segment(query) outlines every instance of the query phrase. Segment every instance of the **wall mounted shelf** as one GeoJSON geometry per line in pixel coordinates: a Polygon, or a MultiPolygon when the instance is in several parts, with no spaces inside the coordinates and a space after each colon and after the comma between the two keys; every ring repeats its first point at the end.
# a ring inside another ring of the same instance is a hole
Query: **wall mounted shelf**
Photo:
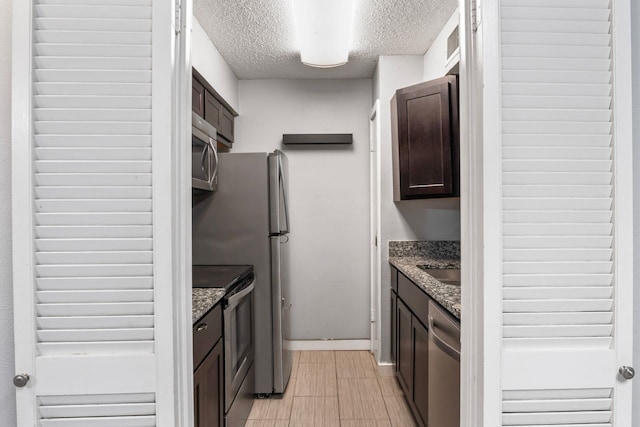
{"type": "Polygon", "coordinates": [[[347,144],[353,144],[353,134],[283,134],[283,144],[288,145],[324,145],[347,144]]]}

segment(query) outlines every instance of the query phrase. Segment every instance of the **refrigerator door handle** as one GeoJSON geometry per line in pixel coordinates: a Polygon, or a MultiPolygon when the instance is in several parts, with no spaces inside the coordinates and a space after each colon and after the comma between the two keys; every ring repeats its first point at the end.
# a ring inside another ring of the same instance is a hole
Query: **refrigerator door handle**
{"type": "Polygon", "coordinates": [[[290,233],[289,225],[288,204],[286,194],[285,178],[284,169],[280,156],[278,157],[279,179],[279,184],[281,188],[282,205],[284,210],[284,229],[279,231],[282,233],[290,233]]]}

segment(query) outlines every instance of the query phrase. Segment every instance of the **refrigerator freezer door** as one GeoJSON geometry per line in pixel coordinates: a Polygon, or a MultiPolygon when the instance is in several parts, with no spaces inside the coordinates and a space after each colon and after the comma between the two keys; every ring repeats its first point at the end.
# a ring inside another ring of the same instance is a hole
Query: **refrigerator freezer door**
{"type": "Polygon", "coordinates": [[[270,202],[270,235],[285,234],[289,232],[288,197],[287,188],[288,190],[288,158],[280,151],[277,150],[269,155],[269,180],[270,202]]]}
{"type": "Polygon", "coordinates": [[[292,352],[290,348],[290,311],[292,303],[289,298],[289,267],[288,263],[289,247],[289,235],[270,237],[272,256],[272,284],[273,306],[273,328],[274,370],[274,393],[283,393],[286,389],[292,370],[292,352]]]}

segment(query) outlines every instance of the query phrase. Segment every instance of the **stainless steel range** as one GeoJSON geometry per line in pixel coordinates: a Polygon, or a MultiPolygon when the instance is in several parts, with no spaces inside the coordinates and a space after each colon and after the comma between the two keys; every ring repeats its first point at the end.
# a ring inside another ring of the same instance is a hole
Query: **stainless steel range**
{"type": "Polygon", "coordinates": [[[193,266],[193,288],[225,288],[226,293],[222,302],[223,313],[224,341],[225,426],[229,427],[244,426],[252,407],[254,394],[255,367],[254,362],[254,303],[253,292],[255,288],[255,277],[252,266],[193,266]]]}

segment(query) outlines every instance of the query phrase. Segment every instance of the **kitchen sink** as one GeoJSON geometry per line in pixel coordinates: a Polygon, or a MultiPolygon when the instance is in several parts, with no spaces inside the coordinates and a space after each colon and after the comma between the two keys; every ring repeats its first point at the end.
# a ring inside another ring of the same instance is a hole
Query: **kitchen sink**
{"type": "Polygon", "coordinates": [[[426,265],[417,265],[417,267],[424,271],[439,281],[443,283],[458,286],[460,286],[461,278],[460,269],[435,269],[430,266],[426,265]]]}

